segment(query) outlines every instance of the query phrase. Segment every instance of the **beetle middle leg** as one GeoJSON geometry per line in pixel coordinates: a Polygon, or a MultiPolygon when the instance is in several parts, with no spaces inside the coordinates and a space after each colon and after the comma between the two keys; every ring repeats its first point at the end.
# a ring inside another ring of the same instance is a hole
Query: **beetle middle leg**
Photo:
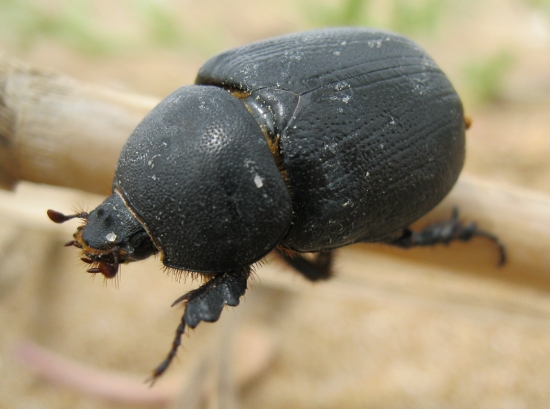
{"type": "Polygon", "coordinates": [[[218,320],[225,305],[234,306],[238,306],[240,297],[245,293],[247,286],[247,282],[251,272],[251,267],[247,266],[240,269],[216,274],[207,282],[198,288],[187,293],[177,299],[171,306],[174,306],[182,302],[186,303],[185,310],[178,327],[170,350],[164,361],[154,369],[153,373],[147,381],[152,385],[166,370],[175,356],[178,348],[181,343],[181,338],[185,331],[186,327],[195,328],[201,321],[210,322],[214,322],[218,320]]]}
{"type": "Polygon", "coordinates": [[[301,254],[296,252],[287,252],[285,248],[282,250],[278,248],[277,251],[278,255],[288,264],[309,280],[312,281],[324,280],[329,279],[332,275],[332,270],[333,252],[328,250],[317,252],[312,260],[308,259],[301,254]]]}
{"type": "Polygon", "coordinates": [[[429,225],[419,231],[414,231],[409,228],[402,229],[401,235],[385,242],[387,244],[403,248],[410,248],[420,246],[432,246],[438,244],[447,244],[452,241],[468,241],[474,237],[485,237],[492,241],[497,245],[500,254],[499,265],[505,264],[506,260],[506,251],[503,244],[496,235],[483,230],[478,229],[475,223],[463,224],[458,217],[458,210],[455,208],[450,219],[429,225]]]}

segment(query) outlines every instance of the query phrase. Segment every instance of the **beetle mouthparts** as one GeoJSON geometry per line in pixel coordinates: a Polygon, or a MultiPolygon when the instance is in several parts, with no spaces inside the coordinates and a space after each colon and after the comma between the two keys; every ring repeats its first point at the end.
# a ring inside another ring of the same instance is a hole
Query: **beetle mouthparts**
{"type": "Polygon", "coordinates": [[[118,263],[114,264],[103,263],[99,263],[98,267],[88,269],[87,272],[92,274],[99,273],[103,274],[105,278],[114,278],[117,274],[119,269],[119,265],[118,263]]]}
{"type": "Polygon", "coordinates": [[[92,274],[99,273],[103,274],[105,278],[114,278],[118,273],[120,264],[119,253],[119,249],[117,246],[110,250],[113,257],[113,262],[112,264],[108,262],[95,260],[86,257],[81,259],[84,263],[91,264],[98,263],[96,267],[88,268],[87,272],[92,274]]]}

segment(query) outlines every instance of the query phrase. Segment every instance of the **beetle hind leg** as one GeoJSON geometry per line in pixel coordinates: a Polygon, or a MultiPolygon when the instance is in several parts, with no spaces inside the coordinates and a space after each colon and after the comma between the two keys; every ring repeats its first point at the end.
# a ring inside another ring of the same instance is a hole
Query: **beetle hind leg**
{"type": "Polygon", "coordinates": [[[281,249],[277,248],[277,253],[285,262],[310,281],[316,281],[329,279],[332,275],[332,271],[333,251],[321,251],[315,254],[313,259],[309,259],[300,253],[294,252],[290,252],[285,249],[281,249]]]}
{"type": "Polygon", "coordinates": [[[463,224],[458,217],[458,211],[455,207],[453,211],[452,217],[448,220],[432,224],[419,231],[414,231],[408,228],[403,229],[401,235],[386,242],[387,244],[403,248],[410,248],[420,246],[432,246],[438,244],[447,244],[453,241],[468,241],[474,237],[484,237],[494,242],[497,246],[500,254],[499,265],[505,264],[506,260],[506,251],[503,244],[496,235],[483,230],[478,229],[475,223],[463,224]]]}
{"type": "Polygon", "coordinates": [[[209,322],[214,322],[218,320],[225,305],[238,306],[240,298],[244,294],[247,288],[247,282],[251,272],[250,265],[244,268],[216,274],[207,282],[198,288],[187,293],[175,301],[171,306],[174,306],[182,302],[186,303],[184,312],[177,330],[170,350],[167,356],[154,370],[152,375],[147,380],[151,385],[164,373],[176,355],[178,347],[181,343],[181,339],[187,327],[194,328],[202,321],[209,322]]]}

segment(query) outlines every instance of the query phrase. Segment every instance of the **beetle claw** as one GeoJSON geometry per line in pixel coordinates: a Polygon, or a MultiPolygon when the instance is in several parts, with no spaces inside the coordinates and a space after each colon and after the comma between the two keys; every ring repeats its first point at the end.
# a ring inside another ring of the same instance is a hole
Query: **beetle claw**
{"type": "Polygon", "coordinates": [[[484,237],[490,240],[497,246],[499,253],[499,260],[497,266],[501,267],[506,264],[507,260],[507,255],[506,248],[497,236],[491,233],[481,230],[475,230],[474,236],[484,237]]]}

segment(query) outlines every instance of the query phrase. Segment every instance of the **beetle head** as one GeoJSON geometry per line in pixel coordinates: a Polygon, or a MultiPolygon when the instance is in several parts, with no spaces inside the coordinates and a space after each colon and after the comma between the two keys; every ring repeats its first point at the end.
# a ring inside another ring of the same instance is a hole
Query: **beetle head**
{"type": "Polygon", "coordinates": [[[67,215],[48,209],[48,215],[51,220],[57,223],[62,223],[77,217],[84,222],[73,235],[74,240],[65,244],[68,246],[75,246],[82,249],[84,256],[80,260],[92,266],[87,271],[91,273],[101,273],[107,278],[112,278],[117,275],[120,264],[144,259],[158,252],[147,232],[139,221],[131,212],[117,193],[114,193],[90,213],[82,212],[71,215],[67,215]]]}

